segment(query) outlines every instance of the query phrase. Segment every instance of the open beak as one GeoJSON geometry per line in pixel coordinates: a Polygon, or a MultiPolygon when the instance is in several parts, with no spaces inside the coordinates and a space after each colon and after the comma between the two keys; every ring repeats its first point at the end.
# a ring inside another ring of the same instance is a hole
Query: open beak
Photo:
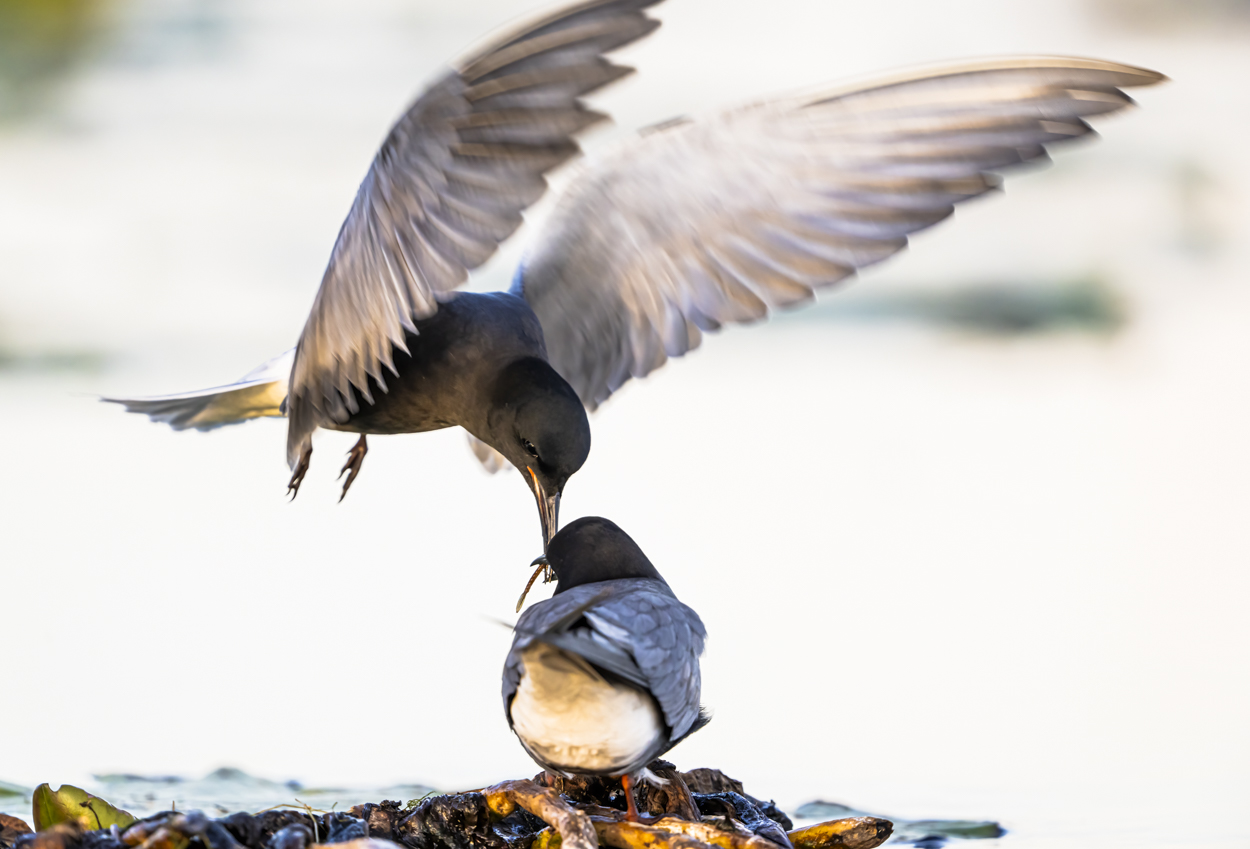
{"type": "Polygon", "coordinates": [[[545,553],[552,539],[559,530],[558,516],[561,493],[547,494],[531,467],[527,467],[531,480],[531,487],[535,496],[540,516],[541,527],[543,538],[543,549],[545,553]]]}

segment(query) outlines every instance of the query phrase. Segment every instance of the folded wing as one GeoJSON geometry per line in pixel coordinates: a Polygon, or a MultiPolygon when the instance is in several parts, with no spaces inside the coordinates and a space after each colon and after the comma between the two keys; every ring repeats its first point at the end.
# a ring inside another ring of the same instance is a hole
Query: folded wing
{"type": "Polygon", "coordinates": [[[997,170],[1046,159],[1046,146],[1092,133],[1085,118],[1117,111],[1133,102],[1121,89],[1162,81],[1158,73],[1102,61],[1051,57],[1020,57],[940,67],[832,90],[758,104],[695,122],[678,122],[642,136],[583,171],[569,187],[525,263],[516,285],[541,320],[550,361],[592,410],[629,379],[643,375],[700,344],[701,332],[764,317],[772,309],[812,299],[815,290],[838,282],[904,248],[908,235],[950,216],[955,205],[998,186],[997,170]]]}
{"type": "Polygon", "coordinates": [[[605,117],[586,108],[579,98],[631,71],[606,61],[604,54],[646,35],[659,25],[643,12],[660,0],[584,0],[503,34],[461,60],[425,91],[394,126],[378,152],[342,228],[300,341],[290,383],[288,457],[293,464],[313,429],[324,423],[344,421],[358,406],[356,393],[370,403],[369,376],[384,388],[383,367],[393,371],[392,346],[404,347],[404,332],[414,330],[414,320],[436,312],[438,299],[464,282],[468,271],[482,264],[521,223],[521,212],[545,192],[545,173],[578,153],[575,134],[605,117]]]}
{"type": "Polygon", "coordinates": [[[667,592],[641,591],[624,594],[588,611],[586,617],[595,633],[603,640],[628,651],[647,680],[649,689],[659,704],[674,741],[683,737],[701,720],[700,706],[701,676],[699,658],[703,651],[706,632],[698,615],[667,592]]]}
{"type": "Polygon", "coordinates": [[[701,682],[699,662],[707,632],[697,614],[677,600],[663,582],[650,579],[634,579],[579,586],[527,610],[518,621],[512,650],[504,666],[503,697],[506,712],[518,687],[522,671],[521,653],[533,640],[540,640],[584,659],[603,672],[649,691],[656,699],[674,740],[683,736],[699,723],[701,682]]]}

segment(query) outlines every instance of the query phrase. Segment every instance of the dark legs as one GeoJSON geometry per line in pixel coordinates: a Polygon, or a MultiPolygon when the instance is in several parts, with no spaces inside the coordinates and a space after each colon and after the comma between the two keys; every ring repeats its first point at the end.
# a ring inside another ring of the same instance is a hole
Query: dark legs
{"type": "Polygon", "coordinates": [[[304,448],[288,485],[288,493],[293,501],[296,496],[299,488],[309,467],[312,450],[311,443],[304,448]]]}
{"type": "MultiPolygon", "coordinates": [[[[344,474],[348,474],[341,493],[339,501],[341,502],[360,471],[360,467],[367,452],[366,436],[362,434],[358,441],[349,453],[347,462],[343,467],[338,478],[342,478],[344,474]]],[[[288,485],[288,493],[293,501],[296,496],[300,486],[309,468],[312,448],[310,443],[302,452],[288,485]]]]}
{"type": "Polygon", "coordinates": [[[627,809],[626,820],[633,823],[638,823],[642,822],[637,809],[634,794],[634,784],[629,775],[622,775],[621,780],[622,788],[626,797],[627,809]]]}
{"type": "Polygon", "coordinates": [[[347,461],[341,470],[339,478],[342,478],[343,474],[349,473],[343,487],[339,502],[341,502],[358,474],[362,463],[367,451],[366,435],[362,434],[356,444],[349,453],[347,461]]]}

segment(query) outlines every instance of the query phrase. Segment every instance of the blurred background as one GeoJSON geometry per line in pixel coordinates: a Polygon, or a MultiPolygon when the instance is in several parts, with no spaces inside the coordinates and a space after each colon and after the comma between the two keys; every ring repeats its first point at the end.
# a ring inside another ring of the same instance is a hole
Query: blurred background
{"type": "MultiPolygon", "coordinates": [[[[1250,4],[1242,0],[668,0],[657,35],[619,55],[640,73],[593,99],[617,121],[586,139],[589,153],[648,123],[915,62],[1019,52],[1089,55],[1162,70],[1172,83],[1135,92],[1143,108],[1098,124],[1102,140],[1059,151],[1053,168],[1023,175],[914,241],[912,250],[809,309],[710,337],[699,352],[625,388],[593,418],[594,452],[567,491],[561,518],[605,514],[630,532],[709,627],[704,693],[716,721],[671,754],[680,767],[717,766],[784,807],[823,797],[895,816],[997,818],[1010,846],[1249,845],[1243,803],[1250,789],[1250,159],[1250,4]]],[[[3,693],[0,716],[0,797],[5,812],[28,811],[24,789],[45,781],[108,789],[91,775],[202,776],[224,765],[299,788],[422,784],[452,790],[537,772],[505,724],[497,694],[513,606],[539,543],[532,499],[513,473],[487,476],[457,431],[376,439],[350,498],[337,505],[337,459],[354,437],[326,432],[298,502],[285,503],[284,422],[270,419],[209,434],[176,433],[95,401],[96,394],[159,394],[227,382],[294,344],[353,192],[390,123],[437,68],[488,31],[537,5],[522,0],[0,0],[0,415],[5,474],[0,496],[3,693]]],[[[472,285],[505,286],[527,234],[524,230],[472,285]]]]}

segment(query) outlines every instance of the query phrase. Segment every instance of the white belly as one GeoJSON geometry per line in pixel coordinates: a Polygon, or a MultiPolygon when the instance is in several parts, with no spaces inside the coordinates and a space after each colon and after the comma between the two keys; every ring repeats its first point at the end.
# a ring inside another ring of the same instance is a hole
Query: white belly
{"type": "Polygon", "coordinates": [[[665,730],[655,698],[632,687],[614,685],[593,674],[563,652],[541,643],[526,650],[522,657],[524,671],[510,709],[514,729],[524,744],[539,758],[552,766],[573,772],[592,772],[609,774],[635,763],[657,744],[665,730]]]}

